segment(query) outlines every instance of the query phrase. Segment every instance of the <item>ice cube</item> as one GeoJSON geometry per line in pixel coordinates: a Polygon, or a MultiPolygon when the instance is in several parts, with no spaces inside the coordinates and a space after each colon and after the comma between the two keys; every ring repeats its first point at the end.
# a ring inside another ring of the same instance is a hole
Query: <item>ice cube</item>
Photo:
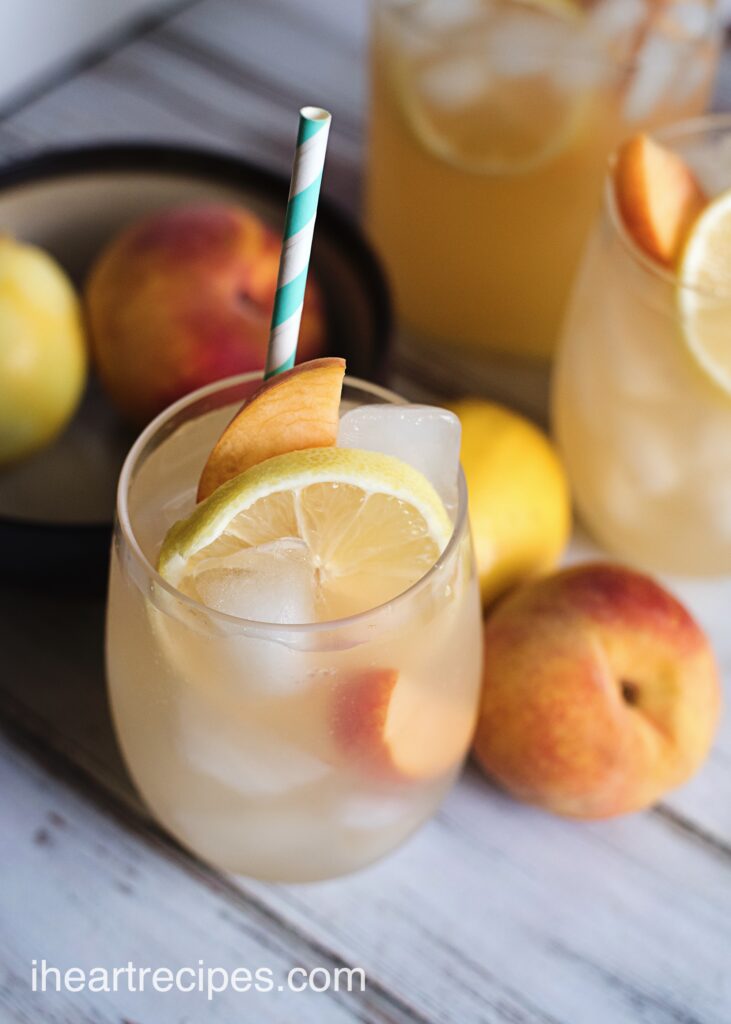
{"type": "Polygon", "coordinates": [[[561,59],[575,39],[576,29],[572,22],[558,18],[542,10],[516,5],[515,9],[500,16],[491,29],[485,58],[493,72],[505,78],[517,78],[549,73],[560,66],[561,59]]]}
{"type": "Polygon", "coordinates": [[[464,107],[477,102],[488,92],[493,76],[484,57],[464,55],[456,58],[443,59],[438,62],[429,64],[419,75],[419,89],[423,98],[429,105],[444,111],[457,111],[464,107]]]}
{"type": "Polygon", "coordinates": [[[423,0],[418,4],[409,8],[414,21],[422,31],[438,34],[474,28],[482,22],[489,9],[486,5],[484,0],[423,0]]]}
{"type": "Polygon", "coordinates": [[[635,63],[635,70],[625,98],[624,114],[628,123],[641,123],[649,119],[664,97],[672,88],[674,79],[680,72],[682,64],[680,51],[677,43],[654,35],[646,41],[635,63]]]}
{"type": "Polygon", "coordinates": [[[250,548],[244,548],[234,554],[202,561],[192,579],[203,603],[214,610],[248,620],[282,624],[308,623],[316,621],[313,570],[308,548],[304,542],[291,537],[250,548]]]}
{"type": "Polygon", "coordinates": [[[162,649],[174,672],[192,686],[204,690],[214,685],[239,698],[252,694],[280,696],[305,690],[310,686],[311,657],[307,650],[308,635],[286,627],[316,621],[313,572],[306,546],[300,539],[286,539],[202,561],[191,578],[201,602],[213,610],[245,620],[241,624],[218,620],[215,616],[171,602],[169,611],[153,609],[151,620],[162,649]],[[258,623],[270,623],[281,628],[263,627],[258,623]]]}
{"type": "Polygon", "coordinates": [[[686,103],[703,88],[705,87],[708,77],[709,70],[705,59],[696,58],[686,59],[675,80],[673,90],[673,101],[679,104],[686,103]]]}
{"type": "Polygon", "coordinates": [[[648,16],[646,0],[605,0],[605,2],[593,5],[590,12],[590,27],[600,37],[603,45],[613,47],[618,57],[636,39],[648,16]]]}
{"type": "Polygon", "coordinates": [[[671,5],[665,16],[666,31],[680,36],[686,39],[698,39],[703,37],[712,26],[714,15],[708,4],[692,0],[686,2],[677,2],[671,5]]]}
{"type": "Polygon", "coordinates": [[[461,427],[458,417],[447,410],[437,407],[414,405],[406,406],[374,404],[361,406],[344,414],[340,421],[338,443],[340,447],[377,451],[397,457],[413,466],[429,479],[449,510],[456,509],[461,427]]]}
{"type": "Polygon", "coordinates": [[[180,701],[178,712],[178,742],[182,756],[194,771],[223,785],[248,799],[263,799],[275,797],[323,779],[332,770],[330,765],[284,739],[242,720],[242,715],[227,707],[216,707],[212,698],[207,702],[198,692],[180,701]]]}
{"type": "Polygon", "coordinates": [[[384,829],[407,822],[414,818],[418,819],[425,813],[422,803],[413,796],[379,794],[357,793],[344,797],[340,807],[339,820],[346,828],[361,830],[384,829]]]}
{"type": "MultiPolygon", "coordinates": [[[[632,530],[642,515],[642,507],[638,498],[636,481],[632,479],[621,460],[605,458],[601,461],[601,470],[596,466],[590,470],[595,480],[585,482],[584,489],[588,497],[584,514],[588,517],[587,525],[601,536],[603,523],[615,524],[616,528],[622,530],[632,530]]],[[[612,531],[606,530],[607,535],[611,537],[612,531]]]]}
{"type": "Polygon", "coordinates": [[[638,489],[647,496],[656,497],[666,495],[682,483],[682,467],[674,444],[675,440],[662,421],[654,422],[649,411],[637,413],[627,410],[622,420],[620,443],[625,442],[622,454],[625,470],[638,489]]]}

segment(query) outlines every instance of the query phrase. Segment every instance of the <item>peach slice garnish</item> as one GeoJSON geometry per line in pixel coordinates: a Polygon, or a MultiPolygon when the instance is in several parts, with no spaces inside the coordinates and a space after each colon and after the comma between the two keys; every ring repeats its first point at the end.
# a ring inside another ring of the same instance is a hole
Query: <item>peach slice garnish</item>
{"type": "Polygon", "coordinates": [[[395,670],[376,668],[353,674],[340,683],[335,691],[332,718],[332,733],[339,750],[355,764],[376,778],[398,781],[416,781],[437,777],[457,767],[470,741],[475,721],[473,709],[460,702],[436,696],[408,675],[395,670]]]}
{"type": "Polygon", "coordinates": [[[634,240],[649,256],[665,266],[673,266],[678,256],[688,230],[708,201],[704,192],[690,169],[681,157],[659,145],[645,134],[637,134],[620,148],[614,172],[614,181],[619,209],[627,229],[634,240]]]}
{"type": "Polygon", "coordinates": [[[227,426],[211,452],[201,474],[196,501],[201,502],[222,484],[250,468],[272,457],[293,451],[335,445],[337,439],[340,401],[346,361],[334,356],[305,362],[269,379],[249,398],[227,426]]]}

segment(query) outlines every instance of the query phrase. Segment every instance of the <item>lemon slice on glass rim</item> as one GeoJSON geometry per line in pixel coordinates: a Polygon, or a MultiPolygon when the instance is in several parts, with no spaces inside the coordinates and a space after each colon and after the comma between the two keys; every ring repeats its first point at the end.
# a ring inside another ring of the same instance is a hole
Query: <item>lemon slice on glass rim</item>
{"type": "MultiPolygon", "coordinates": [[[[551,162],[569,147],[586,123],[590,99],[585,82],[571,82],[564,65],[573,58],[536,51],[535,42],[543,19],[546,28],[563,26],[568,36],[583,19],[582,7],[573,0],[522,0],[517,6],[536,21],[523,48],[521,44],[519,28],[493,58],[479,43],[483,35],[477,26],[471,38],[465,31],[450,50],[450,43],[436,35],[431,40],[427,30],[422,37],[388,46],[388,61],[392,84],[409,126],[428,152],[460,170],[476,174],[511,175],[527,174],[551,162]]],[[[503,19],[499,17],[484,29],[485,38],[507,31],[503,19]]],[[[590,53],[582,59],[588,76],[593,75],[590,53]]]]}
{"type": "Polygon", "coordinates": [[[317,622],[341,618],[374,608],[404,592],[430,570],[449,542],[454,526],[432,484],[416,469],[394,457],[376,452],[326,447],[288,453],[266,460],[221,486],[186,519],[175,524],[166,535],[157,566],[164,579],[189,596],[200,601],[196,580],[204,573],[236,566],[237,555],[246,549],[272,553],[272,557],[287,557],[287,546],[297,540],[300,553],[304,543],[311,563],[317,622]]]}
{"type": "Polygon", "coordinates": [[[731,398],[731,189],[714,198],[699,216],[689,234],[679,260],[677,297],[684,340],[695,361],[702,370],[731,398]]]}

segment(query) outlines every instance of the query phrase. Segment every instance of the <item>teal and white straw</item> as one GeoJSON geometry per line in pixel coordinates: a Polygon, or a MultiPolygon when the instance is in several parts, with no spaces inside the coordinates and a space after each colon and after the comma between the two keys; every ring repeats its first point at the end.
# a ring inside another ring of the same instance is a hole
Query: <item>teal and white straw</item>
{"type": "Polygon", "coordinates": [[[299,112],[299,126],[286,214],[282,248],[265,371],[265,379],[288,369],[294,365],[316,215],[331,119],[330,113],[320,108],[304,107],[299,112]]]}

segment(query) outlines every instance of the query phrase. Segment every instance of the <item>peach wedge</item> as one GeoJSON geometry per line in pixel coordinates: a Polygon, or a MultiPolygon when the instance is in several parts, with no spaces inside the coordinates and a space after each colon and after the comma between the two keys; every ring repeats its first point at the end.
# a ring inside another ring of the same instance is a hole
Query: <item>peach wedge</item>
{"type": "Polygon", "coordinates": [[[680,156],[656,143],[645,134],[637,134],[620,148],[614,171],[614,180],[618,207],[629,234],[641,249],[660,264],[670,267],[674,265],[690,226],[707,203],[706,196],[691,170],[680,156]]]}
{"type": "Polygon", "coordinates": [[[392,669],[375,668],[348,676],[335,690],[332,714],[332,733],[341,753],[355,768],[376,779],[412,782],[438,777],[457,768],[473,733],[475,715],[470,707],[432,694],[409,676],[392,669]]]}
{"type": "Polygon", "coordinates": [[[265,381],[245,403],[228,425],[211,452],[201,474],[196,500],[202,501],[221,485],[249,468],[277,455],[310,448],[333,446],[337,439],[340,400],[346,362],[341,358],[327,357],[300,364],[265,381]]]}

